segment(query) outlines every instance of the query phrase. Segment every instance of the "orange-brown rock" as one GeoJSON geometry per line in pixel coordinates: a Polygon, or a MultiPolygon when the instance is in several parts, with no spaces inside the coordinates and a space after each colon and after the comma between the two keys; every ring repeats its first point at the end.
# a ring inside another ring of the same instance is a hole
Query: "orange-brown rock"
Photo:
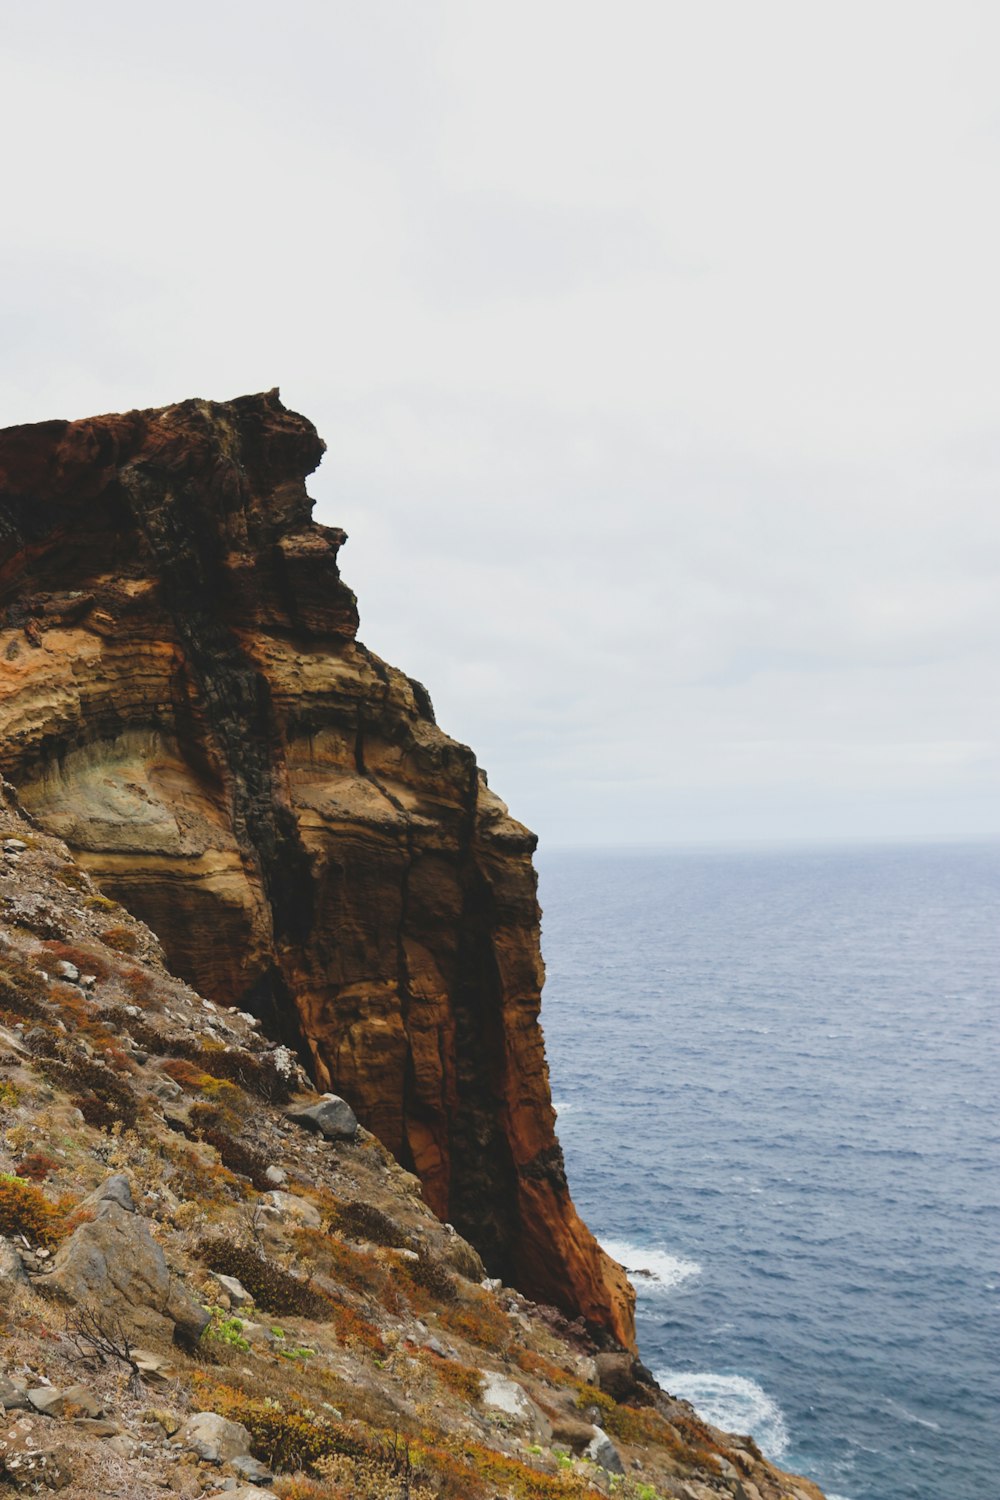
{"type": "Polygon", "coordinates": [[[325,449],[310,422],[284,408],[274,392],[220,404],[192,400],[163,410],[11,428],[0,434],[0,751],[4,772],[42,825],[64,837],[102,886],[156,929],[172,966],[206,995],[260,1014],[272,1032],[297,1046],[317,1084],[347,1096],[362,1118],[421,1179],[429,1203],[477,1245],[491,1271],[632,1344],[632,1294],[622,1270],[601,1251],[571,1205],[555,1133],[539,1014],[542,978],[532,836],[489,789],[472,753],[437,728],[427,691],[356,641],[357,605],[336,564],[344,532],[313,523],[305,482],[325,449]]]}

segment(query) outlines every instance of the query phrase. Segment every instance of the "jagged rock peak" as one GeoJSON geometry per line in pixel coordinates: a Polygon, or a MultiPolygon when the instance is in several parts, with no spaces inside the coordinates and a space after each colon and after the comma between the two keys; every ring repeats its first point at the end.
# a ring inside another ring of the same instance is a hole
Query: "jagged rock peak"
{"type": "Polygon", "coordinates": [[[298,1048],[319,1088],[334,1089],[421,1179],[428,1202],[477,1246],[492,1272],[632,1343],[632,1294],[621,1268],[604,1255],[573,1209],[557,1144],[539,1016],[542,975],[532,836],[489,789],[472,753],[437,728],[426,690],[356,642],[357,605],[336,564],[344,532],[315,523],[305,482],[325,450],[311,422],[285,409],[274,391],[221,404],[193,400],[160,410],[11,428],[0,433],[0,759],[31,814],[66,841],[101,886],[153,927],[173,968],[208,997],[260,1015],[273,1033],[298,1048]]]}

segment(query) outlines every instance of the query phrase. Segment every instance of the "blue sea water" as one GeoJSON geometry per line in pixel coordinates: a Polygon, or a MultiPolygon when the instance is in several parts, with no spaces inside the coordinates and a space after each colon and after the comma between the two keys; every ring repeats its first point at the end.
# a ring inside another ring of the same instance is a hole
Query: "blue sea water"
{"type": "Polygon", "coordinates": [[[641,1353],[665,1385],[724,1428],[752,1433],[768,1455],[848,1500],[993,1500],[1000,1441],[1000,845],[839,848],[785,851],[559,852],[539,858],[546,979],[543,1015],[561,1138],[575,1200],[599,1239],[634,1272],[641,1353]]]}

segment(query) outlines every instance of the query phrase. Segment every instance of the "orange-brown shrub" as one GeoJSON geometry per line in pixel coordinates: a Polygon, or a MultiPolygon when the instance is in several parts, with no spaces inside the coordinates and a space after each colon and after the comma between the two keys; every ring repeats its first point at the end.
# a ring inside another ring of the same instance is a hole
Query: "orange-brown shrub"
{"type": "Polygon", "coordinates": [[[20,1020],[42,1019],[50,1014],[47,1004],[48,992],[47,984],[39,972],[14,953],[0,954],[0,1009],[9,1019],[8,1024],[15,1024],[20,1020]]]}
{"type": "Polygon", "coordinates": [[[130,965],[119,968],[118,977],[123,985],[128,989],[135,998],[140,999],[148,998],[154,990],[154,981],[152,975],[145,969],[137,965],[130,965]]]}
{"type": "Polygon", "coordinates": [[[172,1165],[168,1177],[170,1188],[179,1199],[204,1207],[242,1201],[246,1193],[245,1185],[223,1165],[206,1163],[196,1151],[177,1143],[166,1148],[172,1165]]]}
{"type": "Polygon", "coordinates": [[[311,1262],[322,1275],[364,1296],[371,1297],[383,1305],[398,1311],[399,1301],[386,1267],[376,1256],[344,1242],[320,1229],[301,1227],[293,1231],[291,1237],[300,1260],[311,1262]]]}
{"type": "Polygon", "coordinates": [[[528,1348],[515,1344],[510,1349],[511,1358],[526,1373],[537,1375],[554,1385],[579,1385],[578,1379],[571,1373],[547,1358],[528,1348]]]}
{"type": "Polygon", "coordinates": [[[58,1169],[60,1164],[53,1158],[42,1152],[34,1152],[28,1154],[15,1163],[15,1173],[18,1177],[38,1183],[44,1181],[48,1174],[58,1169]]]}
{"type": "Polygon", "coordinates": [[[56,1242],[61,1215],[34,1183],[10,1174],[0,1173],[0,1236],[24,1235],[32,1243],[49,1245],[56,1242]]]}
{"type": "Polygon", "coordinates": [[[441,1308],[439,1314],[441,1325],[478,1346],[495,1350],[505,1351],[511,1343],[512,1332],[509,1320],[493,1299],[484,1293],[477,1293],[467,1299],[441,1308]]]}
{"type": "Polygon", "coordinates": [[[107,947],[124,954],[133,955],[137,953],[140,945],[138,937],[132,929],[124,925],[114,925],[101,932],[100,937],[107,947]]]}
{"type": "Polygon", "coordinates": [[[437,1379],[458,1397],[470,1404],[477,1404],[482,1396],[484,1381],[482,1372],[461,1362],[437,1355],[428,1350],[421,1350],[418,1355],[422,1363],[432,1370],[437,1379]]]}
{"type": "Polygon", "coordinates": [[[253,1186],[260,1191],[267,1191],[272,1186],[266,1174],[269,1163],[264,1157],[224,1130],[213,1127],[201,1127],[198,1132],[202,1139],[216,1149],[224,1166],[233,1172],[249,1179],[253,1186]]]}
{"type": "MultiPolygon", "coordinates": [[[[52,962],[65,961],[71,963],[83,974],[91,974],[99,981],[106,980],[110,971],[105,959],[90,948],[60,940],[48,940],[42,944],[45,954],[50,955],[52,962]]],[[[44,957],[41,964],[49,970],[52,966],[44,957]]]]}
{"type": "Polygon", "coordinates": [[[273,1468],[286,1471],[311,1467],[319,1459],[327,1455],[344,1454],[361,1458],[371,1451],[370,1446],[352,1434],[340,1423],[306,1414],[302,1411],[286,1411],[276,1404],[252,1398],[232,1386],[215,1385],[195,1376],[196,1399],[203,1410],[209,1410],[244,1425],[250,1433],[252,1454],[273,1468]]]}

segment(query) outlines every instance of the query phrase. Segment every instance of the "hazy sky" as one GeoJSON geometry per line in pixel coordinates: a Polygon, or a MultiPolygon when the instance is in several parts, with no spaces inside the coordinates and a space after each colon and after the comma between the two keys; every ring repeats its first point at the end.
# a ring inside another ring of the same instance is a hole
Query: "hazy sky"
{"type": "Polygon", "coordinates": [[[0,0],[0,119],[4,141],[0,241],[0,425],[272,388],[316,422],[330,449],[312,484],[320,517],[350,532],[342,569],[359,594],[365,642],[429,686],[443,727],[475,747],[495,787],[550,846],[570,843],[1000,834],[1000,506],[1000,5],[866,0],[454,3],[173,0],[169,5],[0,0]]]}

